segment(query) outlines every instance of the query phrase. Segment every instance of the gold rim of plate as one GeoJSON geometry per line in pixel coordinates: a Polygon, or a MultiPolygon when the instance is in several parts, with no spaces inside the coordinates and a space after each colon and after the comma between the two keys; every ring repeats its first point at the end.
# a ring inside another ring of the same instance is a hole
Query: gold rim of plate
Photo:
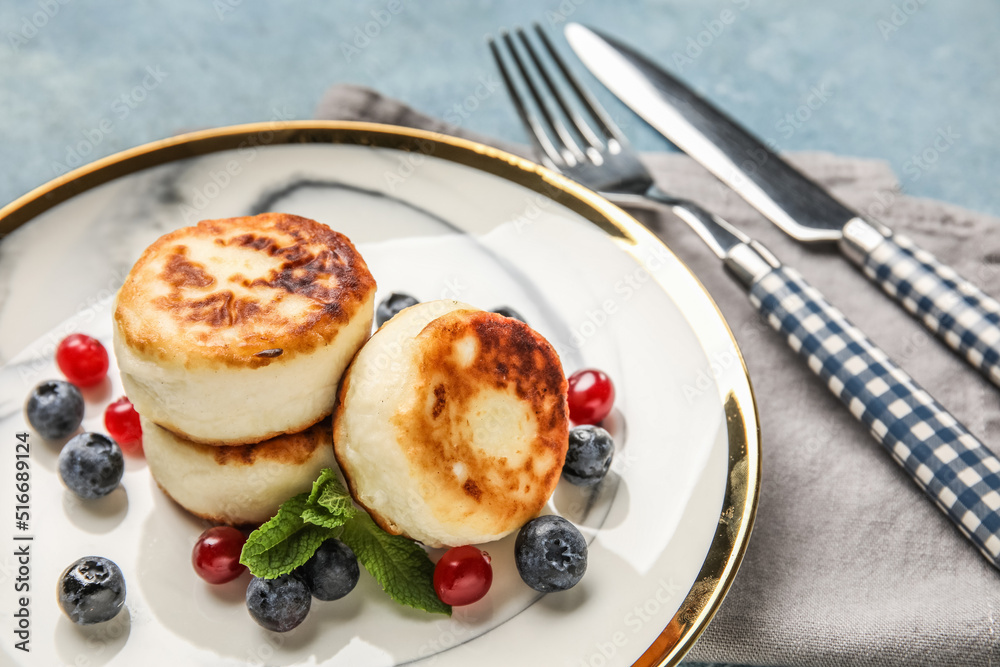
{"type": "MultiPolygon", "coordinates": [[[[275,121],[232,126],[183,134],[120,152],[76,169],[37,188],[0,209],[0,235],[5,235],[56,205],[97,186],[146,168],[187,158],[233,149],[286,144],[349,144],[394,149],[431,156],[462,164],[502,178],[544,195],[589,220],[613,237],[640,265],[644,265],[636,250],[651,247],[674,254],[634,218],[597,194],[564,177],[530,161],[489,146],[443,134],[376,123],[340,121],[275,121]]],[[[706,290],[681,261],[677,260],[705,295],[739,355],[742,376],[731,387],[719,386],[729,435],[727,484],[716,533],[696,581],[668,625],[635,663],[633,667],[650,667],[677,664],[705,629],[731,585],[744,554],[753,524],[759,495],[761,452],[758,413],[746,366],[730,328],[706,290]]],[[[713,324],[686,313],[695,329],[713,324]]]]}

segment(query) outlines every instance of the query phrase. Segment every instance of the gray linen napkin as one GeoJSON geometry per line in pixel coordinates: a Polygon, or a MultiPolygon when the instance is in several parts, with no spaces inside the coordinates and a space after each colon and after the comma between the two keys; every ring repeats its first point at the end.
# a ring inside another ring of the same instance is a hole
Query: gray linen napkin
{"type": "MultiPolygon", "coordinates": [[[[667,212],[636,213],[698,276],[721,308],[744,353],[758,401],[763,439],[763,478],[758,516],[743,565],[719,612],[687,658],[694,662],[728,662],[769,666],[1000,665],[1000,573],[989,565],[786,345],[782,338],[765,325],[717,260],[686,226],[667,212]]],[[[790,240],[685,155],[660,153],[643,155],[662,188],[697,201],[767,244],[784,263],[796,268],[960,420],[1000,455],[1000,392],[936,339],[833,250],[806,248],[790,240]]],[[[992,295],[1000,295],[1000,221],[944,203],[904,196],[886,163],[817,153],[792,153],[788,158],[850,205],[903,232],[992,295]]],[[[317,111],[318,118],[380,121],[457,134],[526,154],[525,148],[471,135],[364,88],[337,85],[326,94],[317,111]]]]}

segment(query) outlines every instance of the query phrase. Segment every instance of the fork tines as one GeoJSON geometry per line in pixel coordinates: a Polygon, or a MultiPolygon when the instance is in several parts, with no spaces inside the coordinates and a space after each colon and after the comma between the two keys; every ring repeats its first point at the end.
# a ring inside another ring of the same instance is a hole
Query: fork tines
{"type": "Polygon", "coordinates": [[[540,25],[534,24],[536,39],[542,46],[542,57],[523,28],[515,28],[516,40],[508,31],[500,31],[500,39],[503,43],[508,56],[504,59],[498,41],[491,37],[488,41],[492,54],[516,109],[523,123],[530,129],[531,137],[551,165],[560,170],[586,162],[600,166],[603,153],[618,153],[625,141],[620,131],[607,113],[571,72],[540,25]],[[523,86],[533,103],[528,105],[507,64],[506,59],[512,61],[523,86]],[[587,123],[577,109],[582,108],[592,120],[593,125],[587,123]],[[553,77],[553,64],[560,76],[553,77]],[[568,87],[572,92],[568,95],[563,92],[568,87]],[[569,120],[572,130],[563,122],[569,120]],[[554,79],[561,77],[561,84],[554,79]]]}

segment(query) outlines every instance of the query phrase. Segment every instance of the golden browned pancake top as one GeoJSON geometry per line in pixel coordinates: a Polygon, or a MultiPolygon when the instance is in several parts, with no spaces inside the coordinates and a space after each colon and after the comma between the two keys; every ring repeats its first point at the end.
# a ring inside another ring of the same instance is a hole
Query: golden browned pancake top
{"type": "MultiPolygon", "coordinates": [[[[559,359],[551,345],[525,323],[487,311],[454,311],[432,321],[417,335],[422,358],[414,402],[394,416],[392,423],[414,471],[434,489],[428,505],[441,521],[469,523],[485,533],[512,522],[518,525],[535,516],[549,498],[559,478],[568,445],[567,385],[559,359]],[[505,406],[516,408],[483,422],[475,413],[489,410],[498,394],[510,397],[505,406]],[[493,444],[497,450],[483,449],[490,438],[483,429],[494,429],[507,435],[520,431],[524,436],[493,444]],[[455,469],[462,469],[463,483],[456,482],[455,469]]],[[[374,518],[386,527],[383,516],[374,518]]]]}
{"type": "Polygon", "coordinates": [[[189,366],[218,363],[230,366],[256,368],[329,343],[375,290],[375,282],[361,256],[345,236],[313,220],[283,213],[267,213],[255,216],[203,221],[163,236],[146,249],[129,274],[119,294],[114,316],[125,344],[138,353],[164,360],[174,360],[189,366]]]}

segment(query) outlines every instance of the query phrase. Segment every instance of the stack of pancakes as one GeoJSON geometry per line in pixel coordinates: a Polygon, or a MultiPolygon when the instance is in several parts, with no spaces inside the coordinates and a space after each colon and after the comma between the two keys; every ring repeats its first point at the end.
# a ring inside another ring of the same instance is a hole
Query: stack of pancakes
{"type": "Polygon", "coordinates": [[[191,513],[218,523],[249,524],[269,520],[284,500],[309,488],[321,469],[334,466],[330,415],[334,408],[339,380],[353,357],[371,334],[376,284],[360,254],[345,236],[313,220],[286,214],[269,213],[256,216],[206,221],[165,235],[150,246],[133,267],[117,297],[114,310],[114,347],[125,391],[141,417],[144,449],[151,474],[165,492],[191,513]]]}
{"type": "Polygon", "coordinates": [[[274,213],[206,222],[165,235],[148,248],[131,271],[114,305],[115,350],[125,390],[142,419],[144,448],[150,472],[165,493],[190,512],[217,523],[248,524],[267,521],[289,497],[307,490],[322,468],[339,465],[355,500],[388,532],[406,535],[434,547],[488,542],[510,533],[541,512],[557,484],[569,442],[566,380],[553,346],[523,322],[454,301],[432,301],[404,309],[370,337],[376,284],[362,258],[347,238],[312,220],[274,213]]]}

